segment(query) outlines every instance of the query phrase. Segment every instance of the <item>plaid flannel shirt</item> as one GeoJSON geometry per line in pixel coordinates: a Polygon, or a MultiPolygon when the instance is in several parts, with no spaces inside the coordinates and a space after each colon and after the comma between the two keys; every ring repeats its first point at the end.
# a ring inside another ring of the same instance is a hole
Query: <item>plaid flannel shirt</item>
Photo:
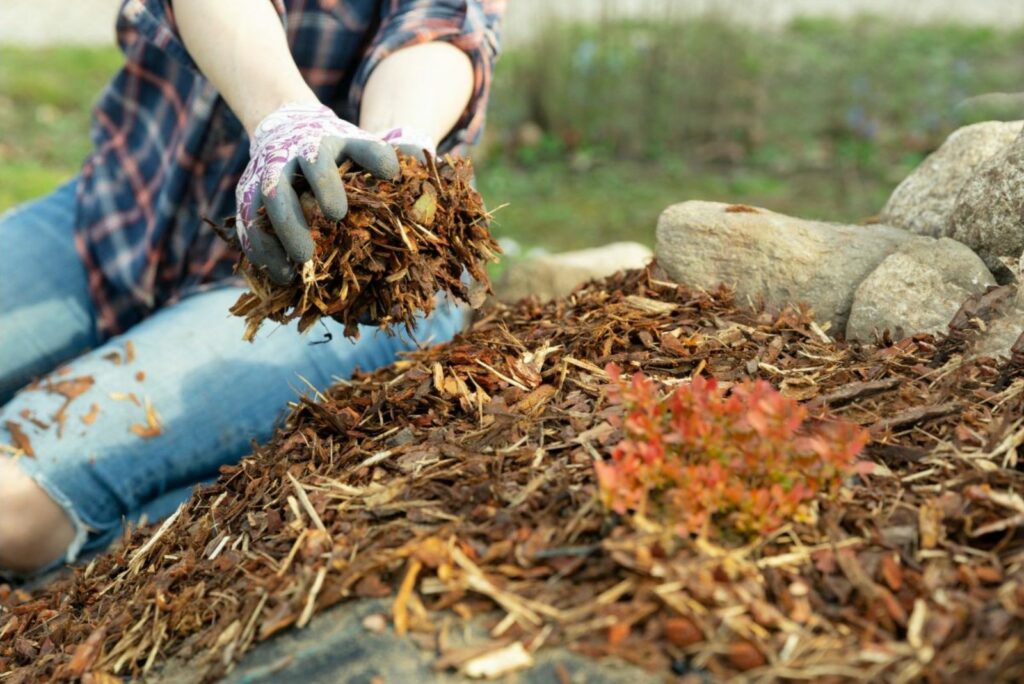
{"type": "MultiPolygon", "coordinates": [[[[88,271],[89,287],[97,309],[97,326],[104,336],[124,331],[155,310],[191,292],[230,280],[238,254],[204,219],[219,222],[235,213],[235,186],[249,158],[249,142],[244,129],[210,82],[199,73],[179,37],[169,0],[125,0],[117,22],[117,37],[127,61],[104,91],[95,106],[92,133],[94,150],[86,159],[78,181],[76,243],[88,271]]],[[[344,120],[357,121],[361,94],[371,72],[379,62],[401,47],[433,41],[448,41],[468,54],[475,72],[474,94],[460,121],[439,148],[443,153],[474,141],[481,133],[493,66],[498,50],[498,28],[505,0],[271,0],[282,19],[293,56],[303,76],[322,102],[334,108],[344,120]]]]}

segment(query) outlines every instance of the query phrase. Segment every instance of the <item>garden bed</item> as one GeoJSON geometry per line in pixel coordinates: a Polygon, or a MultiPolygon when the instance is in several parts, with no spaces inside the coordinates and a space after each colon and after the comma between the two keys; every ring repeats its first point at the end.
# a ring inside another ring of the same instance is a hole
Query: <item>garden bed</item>
{"type": "Polygon", "coordinates": [[[339,602],[359,597],[388,597],[392,611],[386,626],[436,652],[438,669],[502,672],[529,664],[532,652],[557,644],[593,657],[615,656],[665,675],[695,667],[722,678],[741,672],[751,679],[1019,681],[1024,675],[1024,474],[1017,452],[1024,439],[1022,361],[962,360],[960,353],[971,334],[967,320],[944,339],[923,335],[870,347],[835,342],[799,309],[772,315],[739,308],[726,290],[703,294],[668,282],[654,268],[617,275],[543,306],[530,301],[481,313],[471,330],[446,345],[416,352],[391,367],[359,376],[298,403],[273,439],[198,493],[166,523],[135,532],[116,549],[39,592],[0,589],[0,681],[9,682],[156,674],[170,661],[184,662],[197,680],[221,677],[251,647],[339,602]],[[681,536],[603,506],[593,463],[606,460],[623,437],[605,368],[610,362],[674,389],[696,375],[715,378],[724,389],[760,377],[801,403],[811,418],[838,417],[867,429],[866,465],[833,494],[816,498],[812,510],[759,537],[681,536]],[[472,649],[453,646],[449,630],[483,620],[490,636],[472,649]]]}

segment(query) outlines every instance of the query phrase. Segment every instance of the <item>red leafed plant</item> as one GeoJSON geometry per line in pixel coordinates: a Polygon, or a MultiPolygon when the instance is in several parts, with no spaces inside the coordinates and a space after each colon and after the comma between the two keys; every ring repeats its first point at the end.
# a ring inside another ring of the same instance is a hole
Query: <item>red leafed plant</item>
{"type": "Polygon", "coordinates": [[[726,392],[712,379],[697,377],[664,396],[656,382],[640,373],[626,381],[614,363],[605,368],[612,380],[608,393],[611,402],[622,407],[623,415],[616,421],[624,434],[608,460],[595,464],[604,505],[620,514],[633,514],[684,535],[699,533],[715,536],[771,532],[788,520],[809,518],[814,500],[820,496],[834,496],[845,477],[857,472],[857,456],[869,439],[866,431],[852,423],[839,421],[808,423],[806,408],[762,381],[744,383],[726,392]]]}

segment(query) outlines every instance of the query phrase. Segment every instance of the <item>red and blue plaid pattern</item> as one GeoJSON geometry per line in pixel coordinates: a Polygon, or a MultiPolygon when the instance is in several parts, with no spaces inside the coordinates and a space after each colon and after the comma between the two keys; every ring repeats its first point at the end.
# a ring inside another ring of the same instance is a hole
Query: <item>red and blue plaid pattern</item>
{"type": "MultiPolygon", "coordinates": [[[[186,294],[230,279],[238,255],[203,219],[219,222],[235,213],[235,186],[248,160],[249,141],[242,126],[213,87],[195,68],[177,32],[169,0],[126,0],[117,21],[117,39],[126,57],[125,65],[106,88],[95,107],[92,136],[95,148],[85,161],[78,185],[77,246],[87,268],[100,331],[105,336],[126,330],[158,308],[186,294]]],[[[363,87],[374,67],[389,54],[405,46],[439,40],[450,42],[470,55],[475,71],[475,94],[461,120],[440,147],[442,153],[476,140],[482,128],[493,64],[498,52],[498,28],[505,0],[272,0],[284,23],[293,56],[304,77],[322,101],[335,109],[343,119],[356,121],[363,87]]]]}

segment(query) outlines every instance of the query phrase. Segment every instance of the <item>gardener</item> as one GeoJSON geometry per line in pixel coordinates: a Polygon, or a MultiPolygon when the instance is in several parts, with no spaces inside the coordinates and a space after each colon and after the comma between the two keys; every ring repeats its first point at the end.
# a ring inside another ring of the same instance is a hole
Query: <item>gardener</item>
{"type": "MultiPolygon", "coordinates": [[[[286,403],[311,386],[323,389],[335,378],[387,364],[417,342],[366,328],[357,343],[343,340],[340,325],[326,324],[332,340],[322,344],[290,327],[266,330],[252,345],[242,341],[243,323],[226,312],[242,290],[231,269],[239,256],[208,224],[234,214],[242,249],[276,281],[286,282],[312,253],[312,243],[291,183],[302,172],[329,218],[343,217],[347,201],[335,167],[346,158],[381,178],[397,174],[396,145],[420,155],[452,150],[475,139],[482,126],[503,0],[129,0],[122,5],[116,31],[127,60],[94,108],[93,144],[79,176],[46,197],[15,209],[0,220],[0,445],[0,569],[28,574],[107,544],[118,535],[124,519],[166,517],[197,482],[215,477],[220,465],[239,461],[255,440],[264,440],[286,403]],[[255,227],[262,206],[278,238],[255,227]]],[[[461,326],[461,313],[453,306],[443,306],[416,331],[419,343],[444,341],[461,326]]]]}

